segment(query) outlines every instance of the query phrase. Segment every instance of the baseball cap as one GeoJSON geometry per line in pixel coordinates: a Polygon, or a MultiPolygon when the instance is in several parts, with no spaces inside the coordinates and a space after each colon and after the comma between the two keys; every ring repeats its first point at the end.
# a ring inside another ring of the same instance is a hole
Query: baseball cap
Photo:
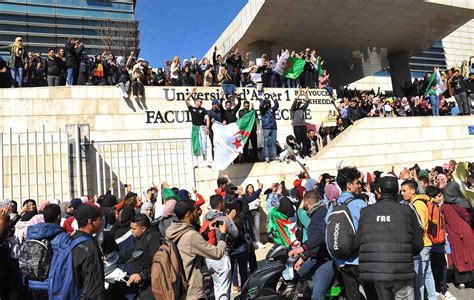
{"type": "Polygon", "coordinates": [[[87,202],[78,206],[74,211],[74,216],[76,220],[80,223],[84,223],[85,222],[89,219],[94,219],[101,216],[102,214],[101,208],[97,206],[93,203],[91,202],[87,202]]]}
{"type": "Polygon", "coordinates": [[[212,101],[212,105],[219,105],[220,103],[221,102],[217,99],[213,99],[212,101]]]}

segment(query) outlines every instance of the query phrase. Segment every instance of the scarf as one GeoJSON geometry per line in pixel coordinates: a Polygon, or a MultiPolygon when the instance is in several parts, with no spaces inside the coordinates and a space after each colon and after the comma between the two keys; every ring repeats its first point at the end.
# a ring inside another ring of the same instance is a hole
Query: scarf
{"type": "Polygon", "coordinates": [[[324,201],[321,200],[311,205],[307,211],[307,214],[309,218],[315,211],[321,207],[325,206],[325,205],[324,201]]]}

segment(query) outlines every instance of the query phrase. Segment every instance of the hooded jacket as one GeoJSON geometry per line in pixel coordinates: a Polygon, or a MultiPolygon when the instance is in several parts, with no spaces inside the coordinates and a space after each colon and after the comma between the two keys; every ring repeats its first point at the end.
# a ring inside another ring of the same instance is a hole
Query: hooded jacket
{"type": "Polygon", "coordinates": [[[50,241],[53,252],[58,251],[63,247],[67,247],[68,243],[71,238],[70,237],[61,226],[53,223],[39,223],[29,227],[27,231],[26,240],[39,240],[46,239],[50,241]]]}
{"type": "Polygon", "coordinates": [[[259,110],[260,108],[261,119],[262,129],[272,129],[276,130],[277,126],[275,116],[276,109],[277,111],[279,107],[279,102],[276,100],[274,100],[274,104],[272,108],[267,106],[271,106],[271,101],[267,99],[260,102],[259,110]]]}
{"type": "Polygon", "coordinates": [[[427,233],[429,217],[428,205],[425,203],[431,200],[430,199],[428,195],[419,194],[414,196],[411,200],[411,202],[417,213],[420,219],[423,229],[424,234],[423,235],[424,246],[427,247],[432,246],[432,242],[428,236],[427,233]]]}
{"type": "Polygon", "coordinates": [[[356,236],[356,244],[359,249],[359,263],[360,277],[361,281],[380,282],[408,281],[414,279],[413,257],[419,253],[423,248],[423,233],[415,213],[409,206],[398,203],[396,197],[392,197],[388,195],[382,195],[381,199],[374,204],[362,209],[360,218],[359,227],[356,236]]]}
{"type": "Polygon", "coordinates": [[[461,192],[461,190],[459,184],[455,182],[448,182],[445,189],[444,194],[444,202],[450,204],[454,204],[463,207],[467,209],[471,209],[472,207],[471,203],[466,199],[464,197],[461,192]]]}
{"type": "Polygon", "coordinates": [[[203,276],[200,268],[202,264],[202,257],[217,260],[222,258],[226,250],[225,234],[221,236],[221,240],[214,246],[207,241],[196,231],[194,229],[193,225],[180,221],[174,221],[166,232],[166,238],[176,244],[182,259],[185,275],[188,280],[189,285],[186,299],[196,299],[203,296],[204,292],[203,287],[203,276]]]}
{"type": "Polygon", "coordinates": [[[295,100],[292,105],[291,108],[292,126],[305,126],[306,120],[305,116],[306,110],[309,104],[309,101],[305,101],[301,100],[301,102],[298,102],[298,100],[295,100]]]}

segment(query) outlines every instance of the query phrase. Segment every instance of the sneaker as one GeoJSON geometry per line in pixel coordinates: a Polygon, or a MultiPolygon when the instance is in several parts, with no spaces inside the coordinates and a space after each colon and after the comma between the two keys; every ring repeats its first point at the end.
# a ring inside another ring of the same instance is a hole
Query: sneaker
{"type": "Polygon", "coordinates": [[[258,249],[261,249],[266,247],[261,243],[261,242],[257,242],[256,244],[258,249]]]}
{"type": "Polygon", "coordinates": [[[268,158],[266,158],[265,161],[266,163],[270,163],[270,159],[268,158]]]}
{"type": "Polygon", "coordinates": [[[462,283],[458,285],[458,289],[462,289],[460,290],[465,289],[465,285],[466,284],[462,283]]]}
{"type": "Polygon", "coordinates": [[[456,297],[453,295],[448,291],[445,291],[447,292],[443,295],[441,295],[441,298],[447,300],[456,300],[456,297]]]}
{"type": "Polygon", "coordinates": [[[123,98],[126,99],[130,96],[125,92],[123,92],[123,98]]]}

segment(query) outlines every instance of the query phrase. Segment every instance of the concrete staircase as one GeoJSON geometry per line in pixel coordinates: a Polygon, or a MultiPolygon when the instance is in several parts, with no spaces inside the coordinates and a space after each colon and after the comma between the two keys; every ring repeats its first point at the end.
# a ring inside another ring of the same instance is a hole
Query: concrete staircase
{"type": "MultiPolygon", "coordinates": [[[[367,118],[360,120],[339,135],[314,158],[306,159],[306,163],[311,175],[316,178],[321,174],[326,172],[336,176],[336,165],[343,159],[343,166],[356,166],[362,171],[390,171],[393,165],[397,173],[404,167],[410,167],[417,163],[423,168],[429,168],[447,162],[452,159],[459,161],[474,161],[474,135],[469,135],[468,126],[474,125],[474,117],[416,117],[394,118],[367,118]]],[[[240,185],[250,183],[255,185],[258,178],[268,188],[272,182],[283,180],[292,182],[301,169],[297,163],[271,162],[270,164],[264,163],[233,165],[220,173],[208,168],[197,168],[196,173],[197,185],[200,191],[213,191],[216,185],[215,180],[219,175],[228,174],[234,183],[240,185]]]]}

